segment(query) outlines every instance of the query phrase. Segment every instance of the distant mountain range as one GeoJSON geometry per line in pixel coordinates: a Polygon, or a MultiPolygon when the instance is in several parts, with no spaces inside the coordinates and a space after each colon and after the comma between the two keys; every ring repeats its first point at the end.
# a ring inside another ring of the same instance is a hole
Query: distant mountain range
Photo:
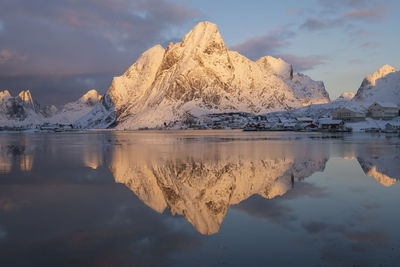
{"type": "Polygon", "coordinates": [[[6,90],[0,92],[0,126],[19,126],[38,125],[46,123],[73,124],[80,118],[92,110],[99,102],[102,96],[95,90],[91,90],[76,101],[68,103],[58,108],[54,106],[48,106],[42,107],[35,101],[33,99],[29,90],[23,91],[16,97],[12,97],[9,92],[6,90]]]}
{"type": "Polygon", "coordinates": [[[109,89],[102,98],[94,89],[90,91],[77,101],[64,105],[58,109],[53,106],[41,107],[33,100],[29,91],[24,91],[14,98],[6,91],[0,92],[0,126],[11,125],[33,125],[45,123],[73,124],[83,128],[104,128],[131,129],[161,127],[174,122],[215,113],[242,112],[258,114],[299,109],[305,112],[334,109],[343,106],[350,106],[357,109],[365,108],[367,104],[376,101],[390,102],[400,106],[400,74],[392,67],[385,65],[373,74],[365,78],[356,95],[345,94],[337,100],[331,102],[323,82],[318,82],[301,73],[294,74],[292,65],[279,58],[265,56],[256,61],[252,61],[237,52],[228,50],[215,24],[202,22],[197,25],[179,42],[175,44],[170,43],[166,49],[158,45],[151,48],[142,54],[138,59],[122,76],[114,78],[109,89]]]}

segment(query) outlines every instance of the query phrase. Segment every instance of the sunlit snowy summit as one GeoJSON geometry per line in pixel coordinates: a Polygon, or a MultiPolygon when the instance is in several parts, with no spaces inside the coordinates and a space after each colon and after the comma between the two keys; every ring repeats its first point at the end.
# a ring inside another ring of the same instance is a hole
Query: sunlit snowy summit
{"type": "Polygon", "coordinates": [[[275,114],[270,116],[309,117],[316,119],[323,117],[330,117],[335,110],[346,108],[356,112],[365,112],[374,102],[387,103],[398,107],[400,103],[400,72],[389,65],[385,65],[364,79],[356,94],[344,93],[332,103],[322,81],[315,81],[303,74],[294,72],[292,65],[279,58],[264,56],[254,62],[235,51],[228,50],[215,24],[208,22],[200,22],[181,41],[175,44],[171,43],[165,49],[159,44],[145,51],[120,77],[114,77],[107,92],[102,96],[95,90],[91,90],[75,102],[68,103],[60,107],[50,106],[42,107],[33,100],[30,91],[24,91],[14,98],[7,90],[0,92],[0,127],[9,126],[24,126],[33,127],[44,124],[61,125],[69,125],[76,129],[107,128],[124,129],[171,128],[178,129],[190,127],[206,128],[225,127],[220,125],[222,121],[229,121],[231,128],[242,128],[260,115],[275,114]]]}
{"type": "Polygon", "coordinates": [[[277,59],[269,56],[263,57],[255,62],[236,52],[228,50],[215,24],[208,22],[200,22],[181,41],[175,44],[170,43],[166,49],[157,45],[144,52],[132,66],[121,76],[113,79],[111,86],[99,104],[89,113],[78,121],[78,125],[89,128],[100,128],[115,127],[119,129],[135,129],[143,127],[161,127],[172,122],[213,113],[232,112],[246,112],[258,114],[282,110],[291,110],[310,104],[330,102],[329,96],[325,89],[323,82],[317,82],[302,74],[293,74],[293,67],[281,59],[277,59]]]}

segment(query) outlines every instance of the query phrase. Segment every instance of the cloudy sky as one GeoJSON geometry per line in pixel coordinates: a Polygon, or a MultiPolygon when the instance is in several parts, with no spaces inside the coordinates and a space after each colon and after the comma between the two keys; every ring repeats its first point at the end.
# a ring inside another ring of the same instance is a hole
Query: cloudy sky
{"type": "Polygon", "coordinates": [[[113,77],[121,74],[148,48],[159,43],[165,46],[170,41],[177,42],[198,22],[206,20],[216,23],[228,47],[254,59],[267,55],[278,56],[293,64],[296,72],[303,72],[317,80],[323,80],[332,99],[346,91],[356,91],[365,75],[373,72],[383,64],[389,64],[398,69],[400,65],[400,54],[398,50],[400,43],[400,2],[396,0],[284,0],[278,1],[180,0],[13,0],[1,0],[0,7],[0,90],[9,89],[13,95],[24,89],[30,89],[34,97],[42,104],[60,104],[74,100],[92,87],[103,93],[107,90],[113,77]]]}

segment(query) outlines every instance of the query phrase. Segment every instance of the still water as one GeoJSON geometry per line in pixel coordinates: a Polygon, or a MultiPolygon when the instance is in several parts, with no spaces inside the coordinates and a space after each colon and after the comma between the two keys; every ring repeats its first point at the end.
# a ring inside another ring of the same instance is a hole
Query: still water
{"type": "Polygon", "coordinates": [[[315,133],[248,133],[236,131],[114,132],[11,134],[0,134],[0,266],[279,266],[400,266],[400,140],[399,136],[371,135],[334,135],[315,133]]]}

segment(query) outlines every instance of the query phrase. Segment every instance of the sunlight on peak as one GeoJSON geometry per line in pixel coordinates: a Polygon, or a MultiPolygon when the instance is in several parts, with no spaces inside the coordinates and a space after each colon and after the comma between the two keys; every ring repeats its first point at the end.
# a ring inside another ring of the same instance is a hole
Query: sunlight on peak
{"type": "Polygon", "coordinates": [[[376,179],[376,181],[386,187],[389,187],[393,185],[397,182],[397,180],[377,171],[376,166],[373,166],[366,174],[367,176],[371,176],[376,179]]]}

